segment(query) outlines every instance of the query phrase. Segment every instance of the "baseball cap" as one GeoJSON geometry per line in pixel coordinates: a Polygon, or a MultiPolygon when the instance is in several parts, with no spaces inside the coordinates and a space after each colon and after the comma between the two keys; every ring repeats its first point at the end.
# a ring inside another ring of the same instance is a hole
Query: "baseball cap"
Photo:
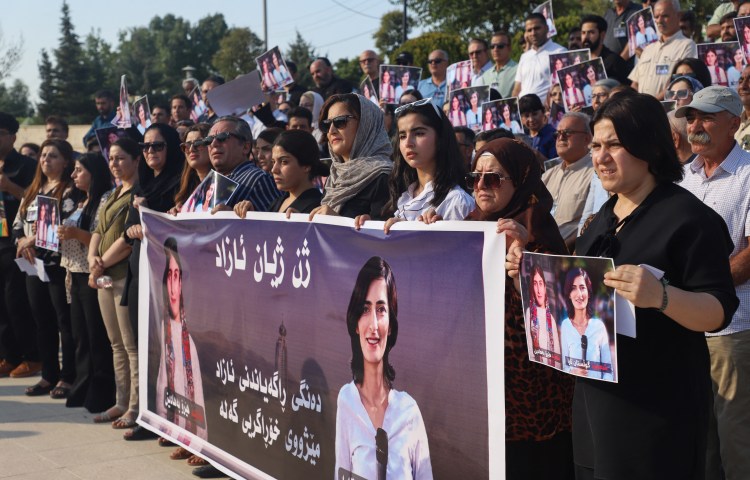
{"type": "Polygon", "coordinates": [[[685,117],[689,109],[694,109],[706,113],[717,113],[722,111],[726,111],[737,117],[741,116],[743,110],[743,106],[740,98],[736,91],[724,86],[709,86],[695,93],[690,104],[678,108],[675,112],[675,117],[680,118],[685,117]]]}

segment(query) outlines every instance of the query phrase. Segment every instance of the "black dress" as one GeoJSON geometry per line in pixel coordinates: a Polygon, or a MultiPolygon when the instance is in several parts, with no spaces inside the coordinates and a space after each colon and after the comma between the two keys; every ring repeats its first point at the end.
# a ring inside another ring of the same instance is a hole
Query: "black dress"
{"type": "Polygon", "coordinates": [[[382,212],[385,205],[388,201],[390,197],[388,186],[388,182],[389,174],[385,173],[380,175],[373,180],[355,196],[342,205],[339,212],[340,216],[354,218],[359,215],[368,214],[374,220],[386,220],[382,212]]]}
{"type": "MultiPolygon", "coordinates": [[[[619,384],[577,378],[573,407],[573,435],[575,464],[594,469],[594,477],[610,479],[680,479],[703,478],[711,386],[707,345],[703,333],[688,330],[653,308],[636,308],[637,339],[617,334],[619,384]]],[[[738,304],[730,272],[729,255],[733,247],[726,225],[721,217],[686,190],[674,184],[660,184],[630,216],[617,235],[612,235],[617,221],[613,211],[617,195],[605,203],[581,238],[577,240],[577,255],[613,256],[615,265],[632,264],[647,264],[664,271],[671,285],[688,291],[709,293],[719,300],[724,310],[724,327],[729,323],[738,304]]]]}
{"type": "MultiPolygon", "coordinates": [[[[313,187],[304,192],[287,208],[291,208],[301,213],[311,213],[313,209],[319,206],[322,198],[322,194],[318,189],[313,187]]],[[[283,203],[289,196],[289,192],[285,192],[273,202],[269,208],[269,212],[279,212],[283,203]]]]}

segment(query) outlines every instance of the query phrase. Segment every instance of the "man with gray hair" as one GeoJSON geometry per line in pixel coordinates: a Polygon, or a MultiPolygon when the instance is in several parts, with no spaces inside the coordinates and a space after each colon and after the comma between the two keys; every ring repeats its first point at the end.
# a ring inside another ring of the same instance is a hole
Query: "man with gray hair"
{"type": "Polygon", "coordinates": [[[690,104],[679,108],[674,112],[677,118],[685,117],[687,121],[688,138],[697,157],[683,168],[685,176],[681,184],[724,218],[734,244],[729,260],[737,297],[740,302],[729,326],[720,331],[706,334],[711,363],[710,367],[713,386],[714,414],[710,422],[706,468],[706,479],[721,479],[722,466],[727,479],[750,479],[750,459],[747,448],[750,443],[750,330],[750,218],[750,154],[741,149],[733,136],[738,129],[743,108],[739,95],[732,89],[720,86],[710,86],[695,93],[690,104]]]}
{"type": "Polygon", "coordinates": [[[446,75],[449,62],[449,55],[443,50],[433,50],[428,56],[428,66],[431,76],[420,81],[418,85],[418,91],[422,94],[423,98],[432,98],[432,103],[439,108],[442,108],[445,102],[446,88],[446,75]]]}
{"type": "Polygon", "coordinates": [[[590,119],[586,114],[579,112],[568,112],[561,120],[555,133],[556,141],[556,148],[561,163],[544,172],[542,179],[553,198],[553,206],[551,212],[570,251],[572,251],[577,237],[578,225],[581,218],[594,169],[589,151],[592,135],[589,125],[590,119]]]}
{"type": "Polygon", "coordinates": [[[228,205],[217,205],[216,210],[230,210],[238,201],[249,200],[252,204],[252,210],[261,211],[268,211],[269,207],[280,194],[276,187],[272,177],[253,163],[248,160],[251,149],[252,133],[249,126],[244,120],[231,116],[223,116],[216,120],[204,141],[208,149],[211,164],[216,171],[239,183],[228,205]]]}
{"type": "Polygon", "coordinates": [[[692,151],[691,145],[688,140],[687,126],[687,122],[684,117],[680,118],[676,117],[675,111],[671,111],[667,114],[669,122],[673,141],[680,163],[684,164],[692,162],[696,156],[692,151]]]}
{"type": "Polygon", "coordinates": [[[671,78],[670,75],[676,62],[688,57],[697,58],[697,47],[693,40],[686,38],[680,29],[680,9],[679,0],[659,0],[653,8],[654,18],[660,35],[658,40],[644,48],[635,67],[628,77],[632,82],[631,86],[639,92],[649,94],[660,100],[664,99],[664,91],[671,78]]]}

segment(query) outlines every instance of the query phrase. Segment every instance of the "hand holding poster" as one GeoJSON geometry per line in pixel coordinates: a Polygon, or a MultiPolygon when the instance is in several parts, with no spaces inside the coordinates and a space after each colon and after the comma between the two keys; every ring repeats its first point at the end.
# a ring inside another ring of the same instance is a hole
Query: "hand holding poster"
{"type": "Polygon", "coordinates": [[[191,212],[211,212],[216,205],[221,204],[228,204],[238,184],[238,183],[219,173],[212,169],[195,190],[188,198],[180,210],[182,213],[191,212]]]}
{"type": "Polygon", "coordinates": [[[274,47],[255,59],[256,61],[261,78],[261,85],[264,92],[268,93],[282,89],[285,86],[294,82],[292,77],[278,47],[274,47]]]}
{"type": "Polygon", "coordinates": [[[151,115],[147,96],[143,96],[134,101],[134,107],[136,126],[139,132],[143,135],[145,131],[151,124],[151,115]]]}
{"type": "Polygon", "coordinates": [[[384,102],[388,104],[398,104],[401,96],[405,92],[409,90],[417,90],[421,75],[422,68],[397,65],[380,65],[380,93],[379,98],[384,102]]]}
{"type": "Polygon", "coordinates": [[[36,233],[35,246],[56,252],[59,250],[58,226],[60,225],[60,218],[59,203],[56,198],[39,195],[36,198],[37,204],[36,233]]]}

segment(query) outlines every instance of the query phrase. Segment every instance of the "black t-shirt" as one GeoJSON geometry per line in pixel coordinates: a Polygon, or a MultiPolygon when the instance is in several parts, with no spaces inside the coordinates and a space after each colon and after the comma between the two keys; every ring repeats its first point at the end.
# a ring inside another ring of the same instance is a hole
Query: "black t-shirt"
{"type": "Polygon", "coordinates": [[[382,210],[389,199],[389,195],[388,182],[389,174],[383,173],[370,182],[361,192],[347,202],[343,204],[339,212],[341,216],[353,218],[359,215],[368,214],[374,220],[385,220],[382,214],[382,210]]]}
{"type": "MultiPolygon", "coordinates": [[[[637,338],[616,335],[619,384],[577,378],[573,409],[574,451],[576,464],[595,468],[595,476],[614,480],[627,479],[702,478],[711,390],[709,355],[704,334],[686,329],[654,308],[636,308],[637,338]]],[[[660,184],[642,203],[613,239],[611,235],[617,222],[613,209],[617,199],[616,195],[608,200],[576,243],[577,255],[614,257],[615,266],[647,264],[664,271],[671,285],[692,292],[706,292],[718,299],[724,309],[725,321],[723,327],[728,325],[738,305],[728,260],[733,247],[726,224],[719,215],[682,187],[672,184],[660,184]],[[607,243],[611,246],[609,254],[602,251],[607,243]],[[600,238],[611,241],[597,244],[600,238]]]]}
{"type": "MultiPolygon", "coordinates": [[[[34,177],[37,165],[37,161],[29,157],[22,155],[14,149],[5,157],[2,173],[7,176],[10,181],[25,189],[30,185],[34,177]]],[[[12,195],[8,192],[2,192],[2,196],[5,209],[5,213],[8,226],[12,224],[17,214],[20,204],[20,199],[12,195]]],[[[2,237],[0,240],[2,246],[11,245],[13,241],[8,237],[2,237]]]]}
{"type": "MultiPolygon", "coordinates": [[[[288,208],[291,208],[301,213],[311,213],[313,209],[319,206],[322,198],[322,193],[317,188],[313,187],[302,193],[288,208]]],[[[273,202],[269,208],[268,212],[278,212],[284,202],[289,196],[289,192],[285,192],[273,202]]]]}

